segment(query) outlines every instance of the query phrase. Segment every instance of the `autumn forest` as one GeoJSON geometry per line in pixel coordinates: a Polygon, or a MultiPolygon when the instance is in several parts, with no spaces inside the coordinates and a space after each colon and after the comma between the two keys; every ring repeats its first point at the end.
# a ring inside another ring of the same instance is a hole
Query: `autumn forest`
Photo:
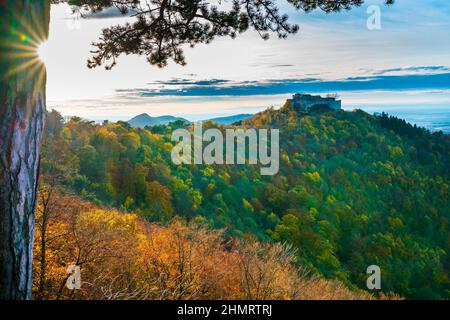
{"type": "MultiPolygon", "coordinates": [[[[289,300],[374,300],[429,300],[450,300],[450,73],[448,44],[450,8],[441,1],[395,0],[274,0],[1,0],[0,5],[0,303],[33,300],[42,305],[50,301],[148,300],[148,304],[170,299],[170,308],[177,303],[213,303],[217,300],[273,300],[266,307],[289,300]],[[197,128],[214,134],[197,136],[197,128]],[[203,156],[205,146],[215,153],[203,156]],[[183,157],[173,158],[182,149],[183,157]]],[[[20,310],[35,310],[13,306],[17,317],[20,310]]]]}
{"type": "MultiPolygon", "coordinates": [[[[360,299],[449,298],[449,195],[450,141],[447,135],[429,132],[387,115],[373,116],[358,110],[352,112],[319,110],[297,111],[287,104],[279,110],[269,109],[231,127],[281,128],[280,174],[273,176],[261,176],[257,167],[252,165],[173,165],[170,159],[172,129],[191,126],[180,121],[166,125],[134,129],[126,122],[96,124],[76,117],[65,122],[58,112],[49,111],[44,140],[39,204],[37,212],[33,292],[40,299],[360,299]],[[66,269],[69,264],[81,265],[84,287],[76,292],[65,289],[66,269]],[[383,290],[368,292],[366,285],[366,267],[375,264],[383,269],[383,290]]],[[[210,122],[205,127],[226,128],[210,122]]]]}

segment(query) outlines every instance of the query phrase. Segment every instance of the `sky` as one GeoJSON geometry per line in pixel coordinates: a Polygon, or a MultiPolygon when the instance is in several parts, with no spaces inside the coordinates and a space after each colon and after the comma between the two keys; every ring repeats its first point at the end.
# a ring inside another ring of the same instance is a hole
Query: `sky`
{"type": "Polygon", "coordinates": [[[369,111],[386,111],[422,118],[443,120],[440,125],[450,124],[450,97],[450,1],[434,0],[397,0],[394,6],[384,6],[382,0],[369,0],[359,8],[336,14],[328,14],[318,11],[307,14],[295,10],[284,1],[279,0],[281,10],[289,15],[291,21],[300,24],[300,32],[284,40],[273,38],[265,42],[254,32],[249,31],[236,39],[217,39],[213,43],[185,49],[188,66],[181,66],[171,63],[164,69],[149,65],[143,56],[120,56],[117,67],[110,71],[99,68],[93,70],[85,67],[92,48],[91,43],[97,40],[102,28],[122,23],[131,18],[116,17],[113,10],[81,20],[65,5],[52,5],[50,38],[40,51],[47,68],[47,97],[49,109],[55,108],[66,116],[75,115],[94,120],[125,120],[144,112],[154,116],[167,115],[182,116],[190,120],[196,120],[242,113],[254,113],[272,106],[279,107],[288,97],[297,92],[321,94],[338,93],[345,109],[359,108],[369,111]],[[370,5],[378,5],[381,10],[381,30],[370,30],[366,25],[371,14],[366,11],[370,5]]]}

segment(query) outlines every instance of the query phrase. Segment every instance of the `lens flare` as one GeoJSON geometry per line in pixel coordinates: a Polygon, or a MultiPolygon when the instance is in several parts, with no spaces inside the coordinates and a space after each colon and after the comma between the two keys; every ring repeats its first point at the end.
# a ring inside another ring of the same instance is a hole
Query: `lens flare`
{"type": "Polygon", "coordinates": [[[21,33],[20,38],[21,42],[27,44],[28,44],[29,40],[29,39],[26,35],[22,34],[21,33]]]}
{"type": "Polygon", "coordinates": [[[44,62],[46,57],[48,57],[46,41],[47,37],[46,22],[38,13],[31,12],[27,19],[23,19],[20,15],[14,18],[10,25],[9,33],[0,35],[0,58],[8,60],[8,69],[0,76],[0,80],[10,81],[13,78],[18,79],[24,83],[31,80],[37,93],[41,90],[43,82],[45,83],[46,74],[44,62]]]}

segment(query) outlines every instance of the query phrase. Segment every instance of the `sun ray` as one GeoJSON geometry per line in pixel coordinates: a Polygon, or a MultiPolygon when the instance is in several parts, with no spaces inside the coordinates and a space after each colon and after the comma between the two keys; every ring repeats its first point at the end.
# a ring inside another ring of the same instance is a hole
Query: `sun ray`
{"type": "Polygon", "coordinates": [[[25,69],[26,78],[31,79],[33,79],[35,75],[39,70],[41,67],[42,69],[42,64],[38,62],[39,63],[35,63],[29,66],[29,69],[28,67],[26,71],[25,69]]]}
{"type": "Polygon", "coordinates": [[[17,73],[21,72],[26,69],[33,66],[34,64],[38,64],[40,63],[39,59],[35,58],[31,59],[29,59],[26,61],[20,64],[15,67],[11,68],[6,74],[7,77],[10,77],[17,73]]]}
{"type": "MultiPolygon", "coordinates": [[[[30,25],[30,23],[19,16],[17,17],[17,21],[19,22],[18,26],[19,28],[15,31],[19,31],[19,36],[22,37],[24,36],[35,45],[40,43],[40,42],[44,41],[45,37],[45,35],[41,34],[40,30],[42,22],[36,21],[35,17],[35,13],[32,12],[32,17],[33,25],[30,25]],[[35,30],[38,29],[38,31],[35,30]]],[[[21,39],[22,41],[25,39],[21,39]]]]}
{"type": "Polygon", "coordinates": [[[34,24],[37,28],[37,34],[39,43],[41,43],[47,40],[47,35],[44,29],[44,21],[42,21],[42,17],[40,15],[36,15],[36,14],[33,10],[32,14],[32,18],[34,22],[34,24]]]}
{"type": "Polygon", "coordinates": [[[24,51],[31,52],[35,52],[36,50],[34,46],[30,46],[29,44],[26,44],[18,42],[12,42],[6,43],[7,42],[0,44],[0,47],[10,49],[14,49],[18,51],[24,51]]]}
{"type": "Polygon", "coordinates": [[[36,70],[39,72],[36,83],[35,90],[37,90],[37,92],[35,92],[33,96],[37,96],[35,95],[39,92],[42,92],[37,88],[41,88],[44,83],[45,83],[46,79],[46,71],[45,67],[41,64],[40,64],[38,69],[36,70]]]}
{"type": "Polygon", "coordinates": [[[36,53],[32,51],[28,52],[22,52],[15,54],[15,57],[20,58],[29,58],[36,57],[36,53]]]}
{"type": "Polygon", "coordinates": [[[40,82],[45,76],[45,68],[44,63],[39,55],[39,49],[42,43],[46,41],[47,37],[44,28],[44,21],[35,12],[31,12],[31,20],[27,21],[18,15],[15,18],[15,24],[11,26],[10,33],[10,41],[5,41],[0,44],[1,51],[2,56],[7,56],[14,61],[11,68],[3,75],[6,77],[12,77],[14,74],[23,73],[28,80],[38,76],[40,82]]]}

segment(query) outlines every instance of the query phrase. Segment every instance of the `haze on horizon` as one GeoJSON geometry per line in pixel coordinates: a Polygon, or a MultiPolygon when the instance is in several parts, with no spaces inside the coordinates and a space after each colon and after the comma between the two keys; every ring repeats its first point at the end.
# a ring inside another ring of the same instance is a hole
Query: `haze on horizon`
{"type": "Polygon", "coordinates": [[[285,40],[279,40],[274,37],[265,42],[254,32],[245,33],[236,39],[218,39],[210,45],[200,45],[194,49],[186,48],[187,66],[183,67],[172,63],[164,70],[147,64],[145,57],[123,56],[111,72],[100,68],[91,70],[86,67],[86,61],[92,48],[90,44],[97,40],[103,27],[124,22],[130,18],[119,17],[111,10],[86,19],[78,19],[72,15],[67,5],[52,5],[50,37],[42,53],[48,69],[47,97],[49,109],[55,108],[65,116],[74,115],[93,120],[127,120],[140,113],[156,116],[169,114],[195,120],[241,113],[254,113],[270,106],[279,106],[293,93],[301,91],[317,94],[331,92],[340,94],[345,109],[361,108],[368,111],[396,110],[422,113],[432,109],[449,119],[450,112],[450,3],[436,0],[399,0],[391,7],[383,6],[383,0],[369,0],[361,7],[348,12],[333,14],[297,12],[283,3],[280,9],[289,14],[291,21],[299,23],[300,33],[285,40]],[[367,7],[374,4],[381,7],[381,30],[368,30],[366,23],[368,18],[367,7]]]}

